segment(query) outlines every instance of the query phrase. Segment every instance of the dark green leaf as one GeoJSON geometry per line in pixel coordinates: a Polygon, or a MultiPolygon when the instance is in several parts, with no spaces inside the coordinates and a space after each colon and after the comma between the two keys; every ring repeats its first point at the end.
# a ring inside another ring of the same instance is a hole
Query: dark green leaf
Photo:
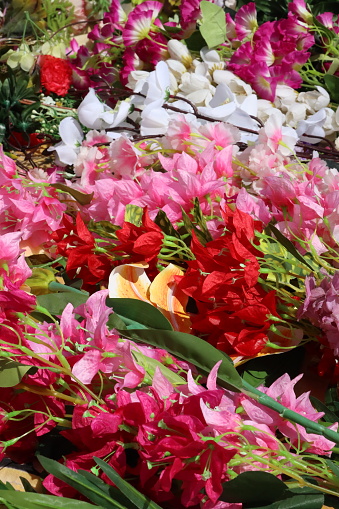
{"type": "Polygon", "coordinates": [[[154,306],[146,302],[137,299],[123,298],[106,298],[106,305],[112,308],[114,312],[118,314],[119,318],[129,327],[146,329],[145,328],[173,330],[171,324],[163,314],[154,306]]]}
{"type": "Polygon", "coordinates": [[[321,509],[324,503],[324,495],[320,493],[315,494],[303,495],[292,494],[284,499],[272,503],[268,505],[262,506],[246,504],[243,509],[308,509],[321,509]]]}
{"type": "Polygon", "coordinates": [[[37,297],[38,304],[42,306],[48,310],[51,315],[61,315],[68,303],[72,303],[73,306],[76,307],[86,302],[89,296],[85,294],[80,294],[69,292],[63,292],[61,293],[57,293],[42,295],[37,297]]]}
{"type": "Polygon", "coordinates": [[[339,478],[339,465],[338,465],[331,460],[327,458],[326,457],[325,461],[333,473],[333,474],[339,478]]]}
{"type": "Polygon", "coordinates": [[[85,477],[61,464],[56,461],[50,459],[39,455],[38,457],[39,461],[45,470],[74,488],[94,503],[106,509],[126,509],[126,508],[114,500],[98,487],[96,482],[91,482],[88,478],[88,476],[85,477]]]}
{"type": "Polygon", "coordinates": [[[332,101],[339,103],[339,77],[333,75],[327,74],[324,75],[324,80],[332,101]]]}
{"type": "Polygon", "coordinates": [[[157,504],[147,497],[139,492],[139,491],[126,481],[120,477],[118,473],[110,466],[102,460],[98,458],[94,457],[95,461],[98,465],[108,477],[131,502],[139,509],[162,509],[157,504]]]}
{"type": "Polygon", "coordinates": [[[242,503],[261,504],[274,502],[284,497],[288,487],[279,479],[270,473],[257,471],[248,471],[240,474],[234,479],[223,484],[223,492],[220,499],[227,502],[238,503],[242,503]]]}
{"type": "Polygon", "coordinates": [[[315,409],[320,412],[324,412],[325,415],[321,419],[324,420],[328,422],[333,423],[338,421],[338,416],[329,409],[325,404],[315,397],[311,395],[310,400],[315,409]]]}
{"type": "Polygon", "coordinates": [[[220,351],[202,339],[189,334],[174,331],[149,329],[145,330],[138,329],[132,330],[128,329],[119,331],[122,336],[154,346],[165,349],[176,357],[193,364],[204,374],[208,375],[217,362],[221,360],[223,361],[220,366],[218,372],[218,383],[224,387],[236,391],[241,390],[242,384],[242,380],[229,357],[225,353],[220,351]]]}
{"type": "Polygon", "coordinates": [[[7,387],[13,387],[19,383],[26,374],[33,374],[38,369],[34,366],[25,365],[7,358],[0,358],[0,387],[4,388],[7,387]]]}
{"type": "Polygon", "coordinates": [[[116,487],[111,486],[95,475],[87,471],[81,469],[77,472],[86,478],[92,483],[96,485],[101,491],[105,493],[116,501],[123,505],[128,509],[135,509],[134,504],[129,501],[124,495],[123,493],[119,491],[116,487]]]}
{"type": "Polygon", "coordinates": [[[287,250],[290,253],[297,259],[313,271],[314,269],[305,259],[298,251],[290,240],[285,237],[276,227],[270,224],[267,226],[267,230],[272,232],[276,238],[287,250]]]}
{"type": "Polygon", "coordinates": [[[0,493],[0,502],[3,500],[9,502],[19,509],[93,509],[93,505],[87,502],[49,495],[32,493],[7,491],[1,490],[0,493]]]}
{"type": "Polygon", "coordinates": [[[195,30],[192,35],[185,41],[188,49],[191,51],[195,51],[200,52],[201,48],[205,46],[205,41],[200,32],[201,31],[195,30]]]}
{"type": "Polygon", "coordinates": [[[335,168],[338,172],[339,170],[339,165],[338,163],[331,160],[326,159],[322,159],[325,161],[329,168],[335,168]]]}
{"type": "Polygon", "coordinates": [[[188,233],[192,234],[192,231],[194,231],[200,243],[204,246],[208,241],[208,240],[203,232],[198,229],[192,222],[189,217],[187,213],[182,209],[182,217],[184,225],[188,233]]]}
{"type": "MultiPolygon", "coordinates": [[[[326,12],[331,12],[337,14],[339,14],[339,3],[337,0],[335,1],[324,1],[317,3],[313,6],[312,7],[312,11],[315,16],[319,14],[328,11],[326,12]]],[[[332,31],[332,37],[334,33],[332,31]]]]}
{"type": "Polygon", "coordinates": [[[160,209],[158,212],[154,221],[161,229],[165,234],[178,238],[182,238],[178,232],[173,226],[171,222],[164,211],[160,209]]]}
{"type": "Polygon", "coordinates": [[[194,201],[193,218],[194,216],[195,221],[199,227],[201,231],[202,231],[207,242],[212,241],[213,239],[207,227],[207,225],[205,217],[201,210],[199,200],[197,197],[194,201]]]}
{"type": "Polygon", "coordinates": [[[325,495],[324,501],[324,505],[327,507],[335,509],[339,509],[339,498],[334,496],[329,495],[325,495]]]}
{"type": "Polygon", "coordinates": [[[23,486],[25,492],[36,493],[37,493],[36,491],[30,483],[26,478],[20,476],[20,480],[23,486]]]}
{"type": "Polygon", "coordinates": [[[87,205],[91,202],[94,195],[94,193],[89,194],[83,193],[73,188],[61,183],[56,183],[54,184],[50,184],[50,186],[62,192],[70,194],[76,201],[82,205],[87,205]]]}

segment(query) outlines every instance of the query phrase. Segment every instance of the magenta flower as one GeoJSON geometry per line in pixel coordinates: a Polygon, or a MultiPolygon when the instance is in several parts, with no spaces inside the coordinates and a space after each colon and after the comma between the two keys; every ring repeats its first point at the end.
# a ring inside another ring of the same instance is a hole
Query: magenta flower
{"type": "MultiPolygon", "coordinates": [[[[306,318],[314,325],[320,328],[337,358],[339,355],[339,270],[332,276],[326,273],[320,284],[318,285],[314,276],[307,276],[305,280],[306,296],[304,303],[299,309],[297,316],[299,320],[306,318]]],[[[324,274],[325,271],[320,271],[324,274]]]]}

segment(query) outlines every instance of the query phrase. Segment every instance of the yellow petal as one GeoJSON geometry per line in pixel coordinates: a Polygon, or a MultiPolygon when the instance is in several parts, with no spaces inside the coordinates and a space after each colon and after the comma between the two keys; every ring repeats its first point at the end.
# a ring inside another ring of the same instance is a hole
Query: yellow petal
{"type": "Polygon", "coordinates": [[[170,322],[175,330],[188,333],[191,331],[191,322],[188,313],[185,311],[188,300],[188,296],[183,293],[178,287],[173,276],[183,275],[183,271],[178,267],[170,263],[166,268],[157,275],[151,284],[149,291],[149,297],[152,304],[157,306],[158,308],[170,322]]]}
{"type": "Polygon", "coordinates": [[[141,300],[149,302],[148,295],[148,290],[151,283],[144,269],[149,265],[145,264],[125,264],[115,268],[110,275],[108,287],[110,298],[129,298],[141,300]]]}

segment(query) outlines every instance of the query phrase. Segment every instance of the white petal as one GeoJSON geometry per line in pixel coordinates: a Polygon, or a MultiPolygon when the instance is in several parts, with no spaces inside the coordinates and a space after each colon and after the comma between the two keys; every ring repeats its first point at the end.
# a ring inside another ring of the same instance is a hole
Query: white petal
{"type": "Polygon", "coordinates": [[[71,147],[77,146],[82,143],[83,137],[83,132],[79,123],[72,117],[66,117],[60,122],[59,129],[59,133],[62,140],[65,144],[71,147]]]}
{"type": "Polygon", "coordinates": [[[95,93],[94,89],[89,89],[88,93],[78,108],[78,117],[81,123],[85,126],[91,129],[102,129],[102,121],[100,117],[101,114],[104,113],[104,106],[98,98],[95,93]]]}

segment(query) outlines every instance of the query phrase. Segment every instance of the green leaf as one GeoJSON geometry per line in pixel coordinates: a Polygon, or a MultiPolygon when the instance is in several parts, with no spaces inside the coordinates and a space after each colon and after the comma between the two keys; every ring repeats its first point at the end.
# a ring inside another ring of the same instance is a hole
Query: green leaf
{"type": "Polygon", "coordinates": [[[213,240],[212,236],[209,231],[207,227],[206,219],[204,215],[201,210],[199,200],[198,198],[195,198],[194,202],[193,215],[195,221],[204,235],[207,241],[208,242],[213,240]]]}
{"type": "Polygon", "coordinates": [[[132,353],[135,358],[137,363],[144,368],[147,374],[152,378],[153,378],[156,368],[158,367],[164,376],[174,385],[182,385],[186,383],[185,379],[165,366],[159,361],[155,359],[148,357],[140,352],[133,350],[132,353]]]}
{"type": "Polygon", "coordinates": [[[208,241],[208,240],[203,232],[196,227],[192,222],[187,213],[182,209],[182,217],[185,229],[186,229],[188,233],[192,234],[192,230],[195,233],[200,243],[204,246],[208,241]]]}
{"type": "Polygon", "coordinates": [[[95,484],[98,488],[116,501],[123,505],[125,505],[127,509],[135,509],[134,504],[129,501],[119,489],[115,487],[108,484],[98,477],[90,472],[81,469],[77,472],[83,476],[87,479],[93,484],[95,484]]]}
{"type": "Polygon", "coordinates": [[[328,466],[333,473],[333,474],[339,478],[339,465],[338,465],[331,460],[327,458],[326,457],[325,461],[328,466]]]}
{"type": "Polygon", "coordinates": [[[321,401],[315,397],[311,395],[310,396],[310,400],[315,409],[320,412],[324,412],[324,416],[322,418],[323,421],[327,421],[328,422],[333,423],[338,421],[338,416],[333,412],[321,401]]]}
{"type": "Polygon", "coordinates": [[[24,492],[16,492],[0,490],[0,502],[3,501],[9,502],[19,509],[93,509],[93,505],[86,502],[57,496],[24,492]]]}
{"type": "Polygon", "coordinates": [[[179,233],[173,226],[171,222],[164,211],[160,209],[157,214],[154,220],[155,224],[157,224],[165,234],[178,238],[182,238],[181,237],[179,233]]]}
{"type": "Polygon", "coordinates": [[[166,330],[149,329],[145,330],[137,329],[132,329],[118,331],[122,336],[154,346],[165,349],[176,357],[193,364],[204,374],[207,376],[218,361],[223,360],[218,371],[218,384],[226,388],[236,391],[242,390],[242,380],[235,368],[231,360],[224,352],[220,351],[202,339],[190,334],[166,330]]]}
{"type": "Polygon", "coordinates": [[[60,183],[56,183],[54,184],[50,184],[50,186],[62,192],[70,194],[76,201],[82,205],[86,205],[90,204],[93,198],[94,194],[93,192],[90,194],[83,193],[79,191],[67,186],[67,185],[60,183]]]}
{"type": "Polygon", "coordinates": [[[271,224],[270,223],[267,227],[268,232],[271,231],[279,242],[286,248],[289,253],[290,253],[297,259],[313,271],[314,271],[314,269],[305,259],[298,251],[290,240],[285,237],[276,227],[271,224]]]}
{"type": "MultiPolygon", "coordinates": [[[[324,495],[320,493],[315,494],[303,495],[293,494],[281,500],[277,501],[265,506],[253,506],[253,509],[321,509],[324,503],[324,495]]],[[[246,504],[246,509],[252,509],[252,506],[246,504]]]]}
{"type": "Polygon", "coordinates": [[[143,210],[143,208],[135,205],[129,204],[127,204],[125,208],[125,212],[124,221],[127,222],[131,223],[138,227],[142,224],[143,210]]]}
{"type": "Polygon", "coordinates": [[[195,51],[199,52],[204,45],[206,44],[204,39],[202,36],[200,31],[197,30],[193,32],[193,33],[189,38],[185,40],[187,47],[190,51],[195,51]]]}
{"type": "Polygon", "coordinates": [[[333,101],[337,103],[339,102],[339,77],[334,75],[326,74],[324,75],[324,80],[327,88],[332,100],[333,101]]]}
{"type": "Polygon", "coordinates": [[[35,366],[25,365],[7,358],[0,358],[0,388],[13,387],[21,382],[22,378],[27,374],[32,374],[38,370],[35,366]]]}
{"type": "Polygon", "coordinates": [[[202,15],[202,20],[199,29],[202,36],[206,42],[208,48],[212,48],[224,43],[226,39],[226,25],[225,14],[222,8],[217,5],[212,3],[205,0],[200,1],[200,7],[202,15]]]}
{"type": "Polygon", "coordinates": [[[223,484],[223,492],[220,498],[220,500],[231,503],[251,503],[260,504],[274,502],[284,497],[288,487],[279,479],[270,473],[258,471],[248,471],[240,474],[234,479],[223,484]]]}
{"type": "Polygon", "coordinates": [[[86,477],[49,458],[38,455],[38,460],[46,471],[74,488],[94,503],[106,509],[126,509],[126,508],[113,499],[104,491],[100,489],[95,481],[91,482],[88,475],[86,477]]]}
{"type": "Polygon", "coordinates": [[[120,477],[118,473],[110,466],[102,460],[98,458],[94,457],[95,461],[98,465],[108,477],[129,500],[139,509],[160,509],[162,508],[146,496],[140,493],[139,491],[126,481],[120,477]]]}
{"type": "MultiPolygon", "coordinates": [[[[337,0],[333,1],[324,1],[317,3],[313,6],[312,7],[312,11],[315,16],[326,11],[334,13],[339,14],[339,4],[337,0]]],[[[331,32],[332,36],[335,35],[333,34],[335,33],[331,32]]]]}
{"type": "Polygon", "coordinates": [[[86,302],[88,298],[88,295],[84,294],[69,292],[64,292],[62,293],[56,293],[37,296],[37,300],[38,304],[47,309],[51,315],[61,315],[68,303],[72,303],[73,306],[76,307],[86,302]]]}
{"type": "Polygon", "coordinates": [[[165,316],[154,306],[146,302],[137,299],[123,298],[106,298],[106,304],[108,307],[112,307],[113,310],[125,324],[128,329],[130,325],[134,328],[139,328],[143,329],[148,328],[156,329],[173,330],[172,326],[165,316]]]}

